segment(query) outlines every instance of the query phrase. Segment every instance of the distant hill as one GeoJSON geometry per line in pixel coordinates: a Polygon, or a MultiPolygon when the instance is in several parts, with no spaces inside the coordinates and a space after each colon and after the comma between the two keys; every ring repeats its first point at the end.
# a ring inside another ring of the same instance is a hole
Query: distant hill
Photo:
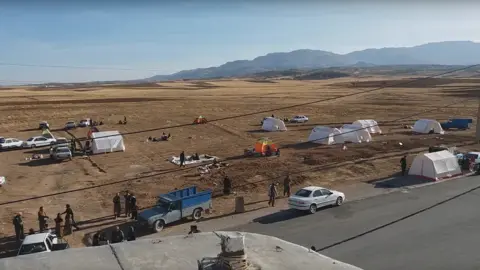
{"type": "Polygon", "coordinates": [[[170,75],[158,75],[144,80],[148,81],[158,81],[188,79],[200,79],[230,77],[240,77],[253,74],[274,72],[283,71],[291,76],[300,75],[302,70],[318,69],[332,67],[356,67],[361,68],[379,66],[412,65],[468,65],[480,63],[480,43],[468,41],[446,41],[442,42],[430,43],[413,47],[370,49],[344,54],[337,54],[325,51],[303,49],[290,52],[282,52],[272,53],[258,57],[252,60],[240,60],[229,62],[217,67],[201,68],[181,71],[170,75]]]}

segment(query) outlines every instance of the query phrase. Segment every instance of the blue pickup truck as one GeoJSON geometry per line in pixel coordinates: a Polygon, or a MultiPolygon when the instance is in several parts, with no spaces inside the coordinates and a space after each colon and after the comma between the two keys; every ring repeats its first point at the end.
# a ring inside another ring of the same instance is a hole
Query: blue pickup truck
{"type": "Polygon", "coordinates": [[[465,130],[470,128],[473,122],[473,119],[469,118],[457,118],[455,119],[451,119],[446,122],[441,123],[442,128],[445,130],[452,129],[456,129],[465,130]]]}
{"type": "Polygon", "coordinates": [[[179,190],[176,190],[159,196],[156,205],[139,213],[139,222],[149,227],[155,232],[161,232],[165,225],[166,225],[185,218],[191,217],[195,220],[199,220],[201,217],[204,210],[211,209],[212,197],[212,190],[208,190],[200,192],[197,192],[197,186],[193,186],[179,190]]]}

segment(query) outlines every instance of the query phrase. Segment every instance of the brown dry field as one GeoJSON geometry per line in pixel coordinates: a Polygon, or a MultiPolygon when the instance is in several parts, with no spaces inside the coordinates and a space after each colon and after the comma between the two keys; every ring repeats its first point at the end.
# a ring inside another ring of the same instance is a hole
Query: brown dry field
{"type": "MultiPolygon", "coordinates": [[[[135,193],[140,206],[150,205],[159,193],[194,184],[204,188],[220,189],[222,176],[219,171],[201,177],[194,168],[181,171],[165,159],[181,152],[215,155],[227,160],[230,166],[223,170],[232,178],[236,193],[246,196],[247,209],[262,207],[267,185],[273,179],[281,180],[289,171],[296,186],[313,184],[340,188],[345,185],[391,176],[397,172],[400,158],[403,153],[424,151],[428,146],[439,144],[459,145],[474,142],[474,131],[450,131],[445,135],[412,135],[403,127],[414,123],[417,118],[431,118],[441,121],[452,117],[476,115],[479,80],[442,79],[430,80],[402,87],[390,87],[369,93],[298,107],[274,111],[275,116],[309,115],[310,121],[305,124],[289,124],[287,132],[266,133],[259,131],[261,119],[273,113],[266,113],[213,122],[203,125],[168,128],[176,125],[189,124],[199,115],[215,119],[250,113],[356,93],[384,85],[385,77],[377,82],[370,77],[367,82],[359,82],[354,88],[348,79],[317,81],[280,80],[268,83],[240,80],[225,80],[202,82],[171,82],[139,87],[129,86],[102,86],[78,89],[0,89],[0,109],[3,121],[0,127],[0,136],[24,139],[40,133],[35,129],[40,121],[45,120],[50,123],[52,130],[61,129],[66,121],[88,117],[106,122],[99,130],[118,130],[125,133],[157,128],[159,130],[125,135],[126,152],[91,156],[91,160],[76,156],[72,162],[53,163],[48,160],[24,161],[34,152],[48,153],[48,149],[19,150],[0,153],[0,175],[6,176],[7,184],[0,188],[0,203],[56,193],[58,195],[4,205],[0,209],[0,237],[13,235],[12,217],[15,212],[23,212],[26,229],[37,228],[36,215],[39,206],[43,205],[50,217],[63,210],[66,203],[71,204],[76,214],[76,219],[82,223],[82,230],[66,238],[74,247],[83,245],[85,234],[122,222],[103,217],[112,215],[112,197],[116,192],[128,189],[135,193]],[[298,143],[306,141],[312,128],[318,125],[340,126],[344,123],[350,123],[358,119],[376,119],[385,134],[374,136],[375,142],[349,146],[345,152],[338,146],[324,146],[298,143]],[[258,138],[266,136],[272,139],[283,148],[279,158],[242,158],[244,148],[252,147],[258,138]],[[171,132],[173,139],[167,142],[146,142],[147,136],[159,137],[162,132],[171,132]],[[429,112],[395,122],[387,122],[425,111],[429,112]],[[124,115],[128,117],[128,125],[117,125],[124,115]],[[458,106],[444,107],[458,99],[458,106]],[[61,194],[65,192],[86,187],[93,188],[61,194]],[[94,186],[116,182],[120,183],[99,187],[94,186]]],[[[233,211],[233,197],[219,197],[214,200],[215,216],[233,211]]],[[[79,137],[85,137],[88,130],[79,128],[72,132],[79,137]]],[[[62,131],[53,131],[56,136],[69,137],[62,131]]]]}

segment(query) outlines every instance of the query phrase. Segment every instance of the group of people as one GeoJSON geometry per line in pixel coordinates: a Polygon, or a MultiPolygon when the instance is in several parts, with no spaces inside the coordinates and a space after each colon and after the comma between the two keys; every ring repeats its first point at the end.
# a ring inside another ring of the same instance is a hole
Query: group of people
{"type": "Polygon", "coordinates": [[[121,230],[119,226],[116,226],[113,231],[112,231],[110,240],[108,240],[105,232],[98,232],[93,235],[92,240],[92,246],[97,246],[104,245],[110,243],[118,243],[126,241],[132,241],[136,240],[135,229],[133,226],[129,226],[126,238],[125,235],[123,231],[121,230]]]}
{"type": "MultiPolygon", "coordinates": [[[[71,234],[73,226],[76,230],[80,230],[76,223],[74,219],[74,214],[71,207],[68,203],[64,212],[62,213],[57,213],[55,220],[54,218],[55,226],[55,234],[60,237],[63,235],[71,234]],[[63,233],[61,229],[64,221],[65,221],[64,228],[63,233]],[[64,213],[65,215],[65,219],[61,218],[64,213]]],[[[16,238],[17,241],[22,241],[25,237],[23,217],[22,212],[18,212],[14,217],[12,222],[14,226],[16,238]]],[[[48,220],[50,219],[47,215],[42,205],[37,213],[38,219],[39,232],[51,231],[49,227],[48,220]]],[[[35,229],[31,228],[29,230],[29,234],[35,233],[35,229]]]]}
{"type": "MultiPolygon", "coordinates": [[[[134,194],[128,191],[125,191],[123,195],[124,199],[124,203],[125,217],[131,217],[132,220],[137,220],[138,214],[138,209],[137,200],[134,194]]],[[[114,196],[113,200],[114,208],[114,218],[117,219],[121,214],[121,209],[122,209],[120,193],[118,193],[114,196]]]]}
{"type": "Polygon", "coordinates": [[[171,138],[171,134],[170,133],[166,134],[164,131],[161,136],[162,137],[156,138],[158,137],[148,137],[148,141],[158,142],[159,141],[167,141],[171,138]]]}

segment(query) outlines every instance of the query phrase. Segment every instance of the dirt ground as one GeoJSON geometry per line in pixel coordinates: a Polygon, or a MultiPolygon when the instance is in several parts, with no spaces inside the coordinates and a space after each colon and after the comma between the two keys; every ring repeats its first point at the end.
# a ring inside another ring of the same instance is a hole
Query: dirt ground
{"type": "MultiPolygon", "coordinates": [[[[48,157],[48,149],[18,150],[0,153],[0,175],[6,176],[7,184],[0,188],[0,236],[5,238],[13,234],[12,218],[15,212],[23,212],[26,229],[38,227],[36,217],[39,206],[44,206],[50,218],[64,210],[65,203],[71,204],[82,229],[66,238],[73,247],[85,245],[84,234],[123,222],[112,220],[112,199],[115,193],[127,189],[134,192],[141,207],[151,205],[159,193],[191,185],[197,185],[203,188],[221,189],[222,171],[217,171],[201,177],[195,168],[182,170],[167,161],[170,156],[178,156],[182,149],[187,155],[195,153],[214,155],[224,159],[230,166],[222,170],[232,178],[235,191],[246,198],[248,210],[263,206],[268,184],[273,180],[281,181],[289,172],[296,186],[315,184],[330,187],[340,187],[356,181],[367,181],[393,175],[399,170],[399,157],[410,151],[409,160],[413,159],[414,153],[424,151],[431,145],[444,144],[460,146],[474,142],[474,129],[465,131],[449,131],[444,135],[413,135],[404,126],[412,125],[418,118],[429,118],[441,121],[453,117],[475,117],[479,80],[429,80],[425,83],[399,87],[397,78],[391,83],[370,78],[368,83],[358,82],[355,87],[346,79],[319,81],[278,80],[268,84],[242,80],[228,80],[201,82],[173,82],[135,86],[128,85],[67,89],[46,88],[0,89],[0,109],[3,121],[0,127],[0,136],[25,139],[41,133],[35,129],[42,120],[49,122],[55,136],[69,137],[62,129],[66,121],[89,117],[106,123],[99,130],[117,130],[125,134],[126,152],[92,156],[88,159],[77,155],[72,161],[57,163],[47,159],[32,161],[25,160],[34,153],[43,153],[48,157]],[[320,125],[336,127],[359,119],[376,119],[380,124],[384,135],[374,135],[374,142],[351,145],[344,152],[339,145],[332,146],[304,143],[313,127],[320,125]],[[356,93],[380,86],[388,86],[381,90],[349,97],[275,111],[275,116],[288,117],[298,114],[308,115],[310,122],[303,124],[287,124],[288,131],[267,133],[260,130],[260,121],[273,112],[216,121],[203,125],[188,125],[200,114],[211,120],[224,118],[356,93]],[[243,158],[243,149],[252,147],[260,137],[268,137],[282,147],[281,156],[277,158],[243,158]],[[172,133],[172,140],[161,142],[147,142],[148,136],[159,137],[162,132],[172,133]],[[125,116],[129,119],[127,125],[116,124],[125,116]],[[458,105],[445,107],[456,100],[458,105]],[[418,112],[417,117],[404,117],[418,112]],[[391,122],[397,118],[406,118],[400,121],[391,122]],[[137,132],[152,129],[156,131],[137,132]]],[[[233,211],[234,196],[214,198],[214,216],[233,211]]],[[[80,138],[87,136],[87,128],[78,128],[71,132],[80,138]]],[[[463,147],[467,150],[478,149],[475,145],[463,147]]]]}

